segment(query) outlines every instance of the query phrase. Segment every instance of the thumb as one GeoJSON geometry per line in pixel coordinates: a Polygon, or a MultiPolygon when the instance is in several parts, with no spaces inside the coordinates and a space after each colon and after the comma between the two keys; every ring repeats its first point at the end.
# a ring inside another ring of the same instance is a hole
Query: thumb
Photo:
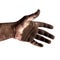
{"type": "Polygon", "coordinates": [[[37,17],[39,16],[40,12],[39,8],[36,12],[29,15],[27,15],[27,17],[26,21],[31,21],[37,17]]]}
{"type": "Polygon", "coordinates": [[[20,24],[22,24],[23,26],[24,23],[32,21],[34,19],[39,16],[40,12],[39,8],[36,12],[29,15],[27,15],[23,17],[18,21],[17,20],[16,26],[20,24]]]}
{"type": "Polygon", "coordinates": [[[32,21],[34,19],[39,16],[40,12],[39,8],[36,12],[29,15],[27,15],[21,18],[20,21],[22,23],[32,21]]]}

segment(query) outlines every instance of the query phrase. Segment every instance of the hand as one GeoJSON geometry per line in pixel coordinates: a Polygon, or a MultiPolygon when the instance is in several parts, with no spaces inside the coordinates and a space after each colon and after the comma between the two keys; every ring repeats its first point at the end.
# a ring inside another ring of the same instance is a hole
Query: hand
{"type": "MultiPolygon", "coordinates": [[[[31,21],[38,16],[40,12],[40,10],[38,10],[38,11],[30,15],[24,16],[19,22],[19,24],[16,25],[16,31],[15,38],[19,40],[29,42],[37,46],[43,47],[43,44],[40,43],[33,39],[35,38],[36,39],[47,43],[50,44],[52,42],[50,40],[43,37],[44,36],[49,37],[49,38],[54,39],[54,36],[51,34],[41,29],[38,29],[38,27],[43,27],[51,29],[53,29],[53,26],[49,24],[41,22],[37,22],[31,21]],[[43,36],[41,36],[42,34],[43,36]]],[[[18,23],[18,22],[17,22],[17,23],[18,23]]]]}

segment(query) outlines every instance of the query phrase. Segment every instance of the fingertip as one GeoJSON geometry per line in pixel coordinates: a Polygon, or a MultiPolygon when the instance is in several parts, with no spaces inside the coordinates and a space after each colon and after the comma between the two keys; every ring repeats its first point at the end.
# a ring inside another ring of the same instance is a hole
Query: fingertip
{"type": "Polygon", "coordinates": [[[40,12],[39,8],[35,13],[35,15],[36,13],[38,17],[40,13],[40,12]]]}
{"type": "Polygon", "coordinates": [[[52,36],[52,39],[55,39],[55,36],[52,36]]]}
{"type": "Polygon", "coordinates": [[[36,11],[40,13],[40,10],[39,9],[36,11]]]}
{"type": "Polygon", "coordinates": [[[43,47],[44,45],[40,43],[38,45],[39,47],[43,47]]]}
{"type": "Polygon", "coordinates": [[[48,44],[50,44],[52,42],[49,40],[48,44]]]}
{"type": "Polygon", "coordinates": [[[52,29],[55,28],[51,25],[49,25],[48,28],[52,29]]]}
{"type": "Polygon", "coordinates": [[[41,47],[45,46],[43,45],[42,43],[41,47]]]}

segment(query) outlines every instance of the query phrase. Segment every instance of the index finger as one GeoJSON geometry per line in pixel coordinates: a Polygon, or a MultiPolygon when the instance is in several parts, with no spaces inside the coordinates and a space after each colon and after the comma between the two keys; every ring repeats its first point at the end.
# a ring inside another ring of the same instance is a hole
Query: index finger
{"type": "Polygon", "coordinates": [[[39,26],[37,27],[45,27],[46,28],[53,29],[53,26],[47,23],[41,22],[37,22],[35,23],[39,26]]]}

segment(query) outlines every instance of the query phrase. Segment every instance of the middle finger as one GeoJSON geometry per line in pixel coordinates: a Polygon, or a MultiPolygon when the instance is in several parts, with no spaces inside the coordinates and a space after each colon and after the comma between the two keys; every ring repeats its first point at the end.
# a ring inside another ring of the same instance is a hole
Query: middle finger
{"type": "Polygon", "coordinates": [[[38,29],[38,34],[40,34],[48,37],[52,39],[54,39],[54,36],[48,32],[41,29],[38,29]]]}

